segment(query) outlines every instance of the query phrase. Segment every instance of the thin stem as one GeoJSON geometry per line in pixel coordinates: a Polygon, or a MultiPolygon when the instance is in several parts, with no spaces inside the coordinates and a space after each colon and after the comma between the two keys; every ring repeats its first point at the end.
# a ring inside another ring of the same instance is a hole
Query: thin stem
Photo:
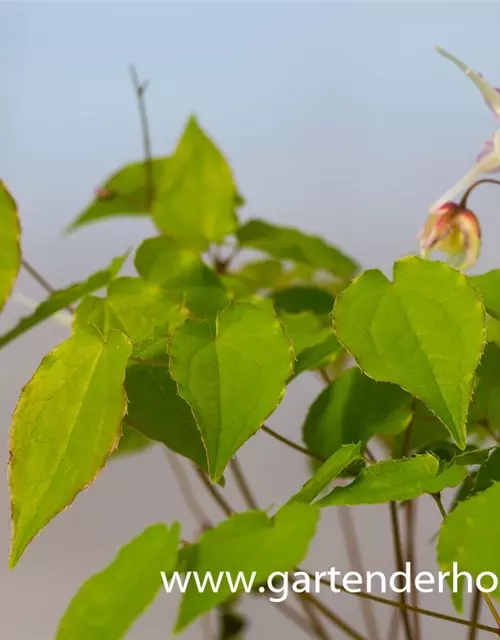
{"type": "Polygon", "coordinates": [[[459,210],[467,207],[467,202],[468,198],[475,188],[482,184],[488,183],[500,185],[500,180],[490,178],[486,178],[477,181],[474,183],[467,189],[458,205],[459,210]]]}
{"type": "Polygon", "coordinates": [[[482,420],[478,423],[486,429],[488,433],[497,444],[500,444],[500,437],[496,435],[491,426],[488,420],[482,420]]]}
{"type": "MultiPolygon", "coordinates": [[[[247,505],[251,509],[259,510],[259,507],[252,493],[243,471],[236,457],[231,460],[230,465],[234,474],[237,485],[247,505]]],[[[310,621],[312,629],[317,637],[321,640],[329,640],[328,636],[323,628],[314,611],[305,600],[302,594],[296,594],[303,607],[306,614],[310,621]]]]}
{"type": "MultiPolygon", "coordinates": [[[[405,503],[407,546],[407,560],[414,568],[416,565],[416,547],[415,540],[416,512],[417,502],[412,500],[405,503]]],[[[420,616],[416,613],[413,617],[414,630],[416,640],[420,640],[421,634],[420,616]]],[[[414,589],[411,594],[411,603],[417,608],[419,604],[419,597],[418,590],[414,589]]]]}
{"type": "Polygon", "coordinates": [[[321,640],[330,640],[330,636],[328,634],[315,610],[314,605],[305,598],[301,597],[298,600],[308,618],[309,618],[311,625],[317,637],[321,640]]]}
{"type": "Polygon", "coordinates": [[[297,444],[285,437],[279,434],[275,431],[264,424],[261,428],[264,432],[286,445],[293,449],[321,462],[326,462],[325,458],[316,454],[308,449],[297,444]]]}
{"type": "MultiPolygon", "coordinates": [[[[351,508],[349,507],[340,506],[337,511],[340,524],[345,542],[349,564],[352,569],[361,573],[365,573],[361,551],[353,519],[351,508]]],[[[371,603],[365,600],[361,600],[360,603],[361,612],[364,619],[365,626],[371,640],[379,640],[380,637],[375,616],[374,615],[371,603]]]]}
{"type": "MultiPolygon", "coordinates": [[[[394,608],[400,609],[404,608],[408,611],[415,612],[425,616],[430,617],[459,625],[492,633],[499,636],[500,634],[497,628],[479,623],[475,624],[467,620],[456,617],[431,610],[406,604],[404,605],[399,601],[388,599],[368,593],[362,592],[353,593],[346,590],[342,585],[334,584],[333,586],[340,591],[352,595],[356,597],[365,599],[394,608]]],[[[331,588],[331,581],[321,578],[319,582],[331,588]]],[[[315,580],[315,575],[305,571],[299,567],[296,571],[303,571],[308,574],[311,579],[315,580]]]]}
{"type": "MultiPolygon", "coordinates": [[[[43,289],[49,294],[53,294],[56,290],[29,262],[22,258],[21,263],[23,267],[43,289]]],[[[74,309],[70,304],[66,308],[69,313],[74,314],[74,309]]]]}
{"type": "MultiPolygon", "coordinates": [[[[404,565],[402,545],[401,535],[397,511],[397,507],[395,502],[391,501],[389,504],[391,520],[391,524],[393,536],[394,548],[397,569],[400,573],[404,571],[404,565]]],[[[401,612],[404,628],[407,640],[413,640],[413,635],[411,629],[408,612],[406,606],[406,594],[403,590],[399,595],[401,605],[403,605],[401,612]]]]}
{"type": "MultiPolygon", "coordinates": [[[[493,603],[488,593],[482,593],[483,598],[491,612],[493,617],[495,620],[500,630],[500,616],[493,603]]],[[[500,636],[500,631],[499,634],[500,636]]]]}
{"type": "Polygon", "coordinates": [[[323,367],[318,370],[318,373],[323,381],[327,386],[331,384],[331,379],[327,371],[327,370],[323,367]]]}
{"type": "Polygon", "coordinates": [[[308,593],[303,593],[302,596],[316,608],[326,617],[332,621],[337,627],[343,630],[346,635],[354,640],[367,640],[355,630],[347,623],[330,610],[327,606],[322,603],[319,599],[308,593]]]}
{"type": "Polygon", "coordinates": [[[224,513],[228,517],[234,514],[234,510],[232,508],[222,495],[211,482],[203,471],[195,465],[193,466],[198,476],[202,482],[205,486],[207,490],[224,513]]]}
{"type": "Polygon", "coordinates": [[[400,613],[398,609],[394,609],[393,614],[391,617],[389,628],[389,632],[390,634],[388,640],[399,640],[400,625],[401,619],[400,613]]]}
{"type": "Polygon", "coordinates": [[[371,464],[377,463],[377,459],[367,445],[366,447],[365,445],[365,455],[371,464]]]}
{"type": "Polygon", "coordinates": [[[279,612],[287,617],[287,619],[291,620],[300,628],[307,634],[310,635],[313,630],[310,625],[300,614],[296,612],[294,608],[289,605],[285,602],[279,604],[279,606],[272,606],[272,609],[279,612]]]}
{"type": "Polygon", "coordinates": [[[230,462],[230,467],[234,475],[236,483],[247,505],[250,509],[257,510],[259,509],[258,505],[255,499],[243,473],[242,469],[236,457],[234,457],[230,462]]]}
{"type": "MultiPolygon", "coordinates": [[[[483,602],[480,591],[477,588],[474,594],[471,616],[471,623],[477,624],[479,620],[481,611],[481,603],[483,602]]],[[[468,640],[477,640],[478,632],[477,628],[472,627],[468,635],[468,640]]]]}
{"type": "Polygon", "coordinates": [[[151,212],[155,196],[154,189],[154,178],[152,156],[150,131],[146,106],[144,95],[148,86],[148,82],[141,82],[134,65],[131,65],[129,71],[137,98],[141,125],[144,153],[145,181],[146,188],[147,206],[151,212]]]}
{"type": "Polygon", "coordinates": [[[441,496],[438,492],[437,494],[431,494],[432,499],[433,498],[437,505],[441,515],[444,520],[447,516],[447,515],[446,511],[442,502],[441,496]]]}
{"type": "Polygon", "coordinates": [[[165,449],[166,455],[170,466],[175,477],[184,500],[188,508],[192,513],[194,517],[204,529],[212,527],[210,521],[197,501],[192,490],[189,479],[176,455],[171,452],[167,449],[165,449]]]}
{"type": "Polygon", "coordinates": [[[200,628],[203,640],[212,640],[215,636],[211,627],[211,623],[209,615],[210,612],[208,612],[203,616],[201,617],[200,622],[200,628]]]}

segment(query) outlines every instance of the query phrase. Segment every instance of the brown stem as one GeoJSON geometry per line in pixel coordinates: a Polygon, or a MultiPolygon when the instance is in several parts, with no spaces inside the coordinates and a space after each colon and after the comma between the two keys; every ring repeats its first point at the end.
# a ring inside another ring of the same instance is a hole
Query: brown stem
{"type": "MultiPolygon", "coordinates": [[[[21,261],[22,266],[33,278],[48,294],[53,294],[56,290],[27,260],[23,259],[21,261]]],[[[75,309],[70,304],[66,308],[70,314],[74,314],[75,309]]]]}
{"type": "Polygon", "coordinates": [[[176,455],[166,449],[166,456],[176,479],[181,493],[188,508],[203,529],[209,528],[212,526],[210,521],[197,501],[192,490],[189,479],[176,455]]]}
{"type": "Polygon", "coordinates": [[[323,367],[318,370],[318,373],[323,381],[327,386],[331,383],[331,379],[327,371],[324,367],[323,367]]]}
{"type": "MultiPolygon", "coordinates": [[[[402,572],[404,571],[403,549],[397,511],[397,506],[395,502],[391,501],[389,504],[391,520],[391,524],[393,535],[394,550],[396,562],[397,571],[402,572]]],[[[407,607],[406,594],[403,590],[399,595],[401,606],[402,604],[401,612],[404,628],[407,640],[413,640],[413,636],[410,624],[407,607]]]]}
{"type": "Polygon", "coordinates": [[[309,618],[311,625],[317,637],[321,640],[330,640],[330,636],[329,636],[320,619],[313,604],[303,597],[299,597],[298,600],[308,618],[309,618]]]}
{"type": "Polygon", "coordinates": [[[490,178],[486,178],[477,181],[470,186],[465,192],[461,200],[458,205],[458,209],[463,209],[467,207],[468,198],[475,188],[482,184],[488,183],[500,185],[500,180],[490,178]]]}
{"type": "MultiPolygon", "coordinates": [[[[296,612],[294,608],[289,605],[284,601],[277,606],[272,606],[272,609],[279,612],[287,617],[287,619],[291,620],[300,628],[307,634],[310,635],[313,631],[310,625],[300,614],[296,612]]],[[[274,603],[268,603],[272,605],[274,603]]]]}
{"type": "MultiPolygon", "coordinates": [[[[407,560],[414,568],[416,565],[416,547],[415,540],[416,512],[417,502],[412,500],[405,503],[407,546],[407,560]]],[[[413,617],[414,631],[416,640],[421,640],[421,633],[420,616],[416,613],[413,617]]],[[[413,589],[410,596],[412,605],[418,608],[419,604],[419,597],[418,590],[413,589]]]]}
{"type": "Polygon", "coordinates": [[[321,462],[325,462],[327,460],[304,447],[297,444],[285,437],[279,434],[275,431],[264,424],[260,429],[277,440],[288,446],[293,449],[321,462]]]}
{"type": "Polygon", "coordinates": [[[316,608],[326,617],[332,621],[337,627],[343,630],[346,635],[354,640],[367,640],[355,630],[347,623],[330,610],[327,606],[322,603],[319,599],[308,593],[303,593],[302,596],[316,608]]]}
{"type": "MultiPolygon", "coordinates": [[[[412,612],[416,612],[424,616],[449,622],[465,627],[474,628],[499,636],[500,634],[497,628],[479,623],[475,624],[467,620],[420,607],[416,607],[407,604],[403,605],[400,601],[392,600],[368,593],[362,592],[353,593],[345,590],[342,585],[334,584],[333,586],[340,591],[352,595],[356,597],[365,599],[394,608],[400,609],[404,608],[408,611],[412,612]]],[[[330,580],[321,578],[320,583],[326,585],[329,589],[332,586],[330,580]]],[[[296,571],[301,571],[308,574],[311,579],[315,581],[315,575],[305,571],[299,567],[296,571]]]]}
{"type": "Polygon", "coordinates": [[[400,612],[398,609],[394,609],[393,614],[391,617],[390,625],[389,627],[390,631],[388,640],[399,640],[400,625],[401,619],[400,612]]]}
{"type": "Polygon", "coordinates": [[[230,462],[230,467],[234,475],[236,483],[247,505],[250,509],[257,510],[259,509],[258,505],[247,482],[240,465],[236,457],[234,457],[230,462]]]}
{"type": "Polygon", "coordinates": [[[141,125],[144,153],[145,182],[146,188],[146,196],[147,200],[146,204],[150,212],[151,212],[155,196],[154,189],[154,179],[150,133],[146,105],[144,96],[148,85],[148,82],[141,82],[134,66],[132,65],[129,70],[132,81],[137,98],[141,125]]]}
{"type": "Polygon", "coordinates": [[[195,465],[193,465],[197,475],[205,486],[207,490],[224,513],[228,517],[234,514],[234,510],[232,508],[222,495],[211,482],[206,475],[200,468],[195,465]]]}
{"type": "MultiPolygon", "coordinates": [[[[346,547],[350,567],[361,574],[365,573],[361,551],[350,507],[340,506],[337,511],[346,547]]],[[[364,619],[366,629],[371,640],[379,640],[380,637],[376,621],[371,604],[365,600],[361,600],[360,603],[361,612],[364,619]]]]}
{"type": "MultiPolygon", "coordinates": [[[[481,610],[481,603],[483,602],[480,591],[477,588],[474,594],[471,616],[471,622],[475,624],[479,621],[481,610]]],[[[478,635],[478,631],[476,627],[472,627],[468,635],[468,640],[477,640],[478,635]]]]}
{"type": "MultiPolygon", "coordinates": [[[[487,605],[500,630],[500,616],[497,610],[490,597],[488,593],[482,593],[483,598],[487,605]]],[[[500,636],[500,632],[499,630],[499,634],[500,636]]]]}
{"type": "MultiPolygon", "coordinates": [[[[230,462],[235,478],[238,487],[247,505],[251,509],[259,510],[259,507],[253,495],[240,465],[236,457],[230,462]]],[[[326,632],[308,602],[303,598],[303,594],[296,594],[303,607],[306,614],[310,621],[312,629],[317,637],[321,640],[329,640],[328,634],[326,632]]]]}
{"type": "Polygon", "coordinates": [[[481,420],[480,419],[479,424],[485,428],[488,433],[497,444],[500,444],[500,437],[496,435],[491,426],[488,420],[487,419],[485,420],[481,420]]]}

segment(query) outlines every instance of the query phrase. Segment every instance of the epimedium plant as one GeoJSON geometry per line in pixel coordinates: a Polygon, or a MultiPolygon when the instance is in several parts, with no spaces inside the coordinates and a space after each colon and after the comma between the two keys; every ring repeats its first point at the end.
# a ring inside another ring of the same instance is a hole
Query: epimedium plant
{"type": "MultiPolygon", "coordinates": [[[[303,562],[324,509],[367,504],[389,504],[397,569],[416,554],[411,528],[407,529],[408,547],[403,547],[400,505],[414,523],[414,500],[432,496],[444,519],[437,542],[437,563],[445,572],[456,562],[475,577],[486,571],[500,575],[499,535],[500,485],[500,269],[469,277],[463,271],[479,258],[481,235],[478,219],[467,203],[475,187],[496,180],[484,176],[500,169],[500,131],[487,143],[472,171],[432,207],[421,237],[421,254],[396,261],[391,282],[380,270],[362,271],[355,260],[319,237],[261,220],[242,221],[238,211],[244,202],[227,161],[194,116],[189,119],[173,154],[163,158],[152,158],[144,97],[146,85],[133,73],[144,136],[145,160],[121,168],[96,190],[95,198],[69,227],[69,231],[118,215],[150,216],[159,233],[143,241],[133,256],[136,276],[119,275],[128,255],[120,256],[82,282],[54,291],[21,255],[17,207],[5,185],[0,188],[0,304],[6,303],[21,265],[48,290],[48,298],[0,338],[1,348],[65,308],[72,316],[71,336],[47,355],[21,393],[10,427],[9,481],[12,525],[10,565],[13,569],[32,540],[94,480],[108,460],[161,442],[172,456],[184,456],[227,518],[216,525],[201,514],[199,539],[185,540],[179,523],[153,524],[122,548],[107,568],[87,580],[67,607],[55,636],[57,640],[121,639],[162,588],[161,571],[256,572],[258,586],[273,572],[293,570],[303,562]],[[241,447],[260,430],[310,461],[310,478],[303,487],[290,487],[290,498],[270,512],[259,510],[236,455],[241,447]],[[315,372],[325,384],[305,418],[302,443],[294,442],[265,425],[293,380],[307,372],[315,372]],[[228,466],[249,510],[236,513],[224,493],[228,466]],[[426,259],[434,249],[451,255],[451,264],[426,259]],[[440,495],[449,488],[455,495],[446,509],[440,495]]],[[[400,609],[406,640],[421,640],[420,615],[444,619],[475,639],[479,630],[500,636],[500,617],[491,596],[477,592],[469,615],[462,594],[453,593],[457,616],[423,609],[401,592],[396,600],[361,592],[355,596],[400,609]],[[479,623],[482,597],[492,612],[491,624],[479,623]]],[[[245,622],[238,613],[239,598],[225,586],[216,593],[198,591],[191,583],[182,598],[174,631],[180,632],[213,608],[219,612],[219,639],[243,638],[245,622]]],[[[366,615],[363,628],[355,629],[315,595],[296,592],[302,614],[280,604],[280,609],[314,638],[330,638],[328,624],[349,638],[382,640],[375,617],[366,615]]],[[[500,92],[454,57],[440,49],[473,81],[492,110],[500,116],[500,92]]]]}

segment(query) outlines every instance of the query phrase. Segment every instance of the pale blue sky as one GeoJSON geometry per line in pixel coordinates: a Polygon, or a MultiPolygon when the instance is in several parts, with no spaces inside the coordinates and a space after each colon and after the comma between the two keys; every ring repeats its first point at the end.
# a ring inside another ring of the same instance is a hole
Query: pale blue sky
{"type": "MultiPolygon", "coordinates": [[[[0,13],[2,83],[0,172],[20,201],[26,248],[49,271],[56,256],[77,261],[79,273],[99,265],[106,255],[151,229],[146,225],[128,221],[93,227],[63,241],[59,231],[85,204],[98,182],[123,162],[140,158],[141,148],[136,109],[126,66],[132,61],[152,83],[148,95],[156,154],[170,152],[188,114],[193,110],[230,159],[248,205],[244,215],[260,216],[320,232],[357,255],[366,265],[388,267],[397,256],[411,251],[428,205],[468,169],[485,138],[496,126],[475,88],[453,66],[434,52],[434,45],[440,43],[500,85],[500,3],[399,3],[143,2],[48,2],[1,4],[0,13]]],[[[497,213],[500,194],[491,187],[475,198],[487,236],[482,267],[494,265],[500,222],[497,213]]]]}

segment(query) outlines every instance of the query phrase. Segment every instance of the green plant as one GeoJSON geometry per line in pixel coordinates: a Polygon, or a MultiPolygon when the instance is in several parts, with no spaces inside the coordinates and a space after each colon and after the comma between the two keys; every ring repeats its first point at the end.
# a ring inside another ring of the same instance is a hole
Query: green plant
{"type": "MultiPolygon", "coordinates": [[[[72,316],[72,336],[47,355],[22,393],[11,424],[9,473],[12,523],[10,566],[14,567],[32,539],[96,477],[110,457],[141,450],[155,441],[191,461],[193,470],[227,517],[216,526],[199,512],[200,538],[183,540],[179,523],[153,524],[124,547],[110,565],[85,583],[70,604],[55,635],[58,640],[120,639],[174,572],[254,573],[254,584],[234,594],[225,582],[217,592],[197,590],[191,582],[181,601],[176,627],[178,633],[209,610],[218,609],[221,639],[241,637],[245,624],[237,610],[239,598],[271,593],[268,575],[292,570],[303,585],[292,590],[305,612],[300,616],[280,607],[313,637],[330,638],[325,621],[352,638],[366,638],[305,588],[310,575],[299,567],[316,532],[321,511],[342,505],[387,504],[390,511],[398,571],[415,556],[414,501],[426,495],[434,499],[444,519],[437,546],[437,560],[443,572],[452,572],[454,563],[480,581],[484,572],[500,575],[499,533],[500,485],[500,339],[500,269],[469,277],[450,265],[412,256],[396,261],[392,283],[379,270],[361,272],[356,261],[319,237],[259,220],[241,222],[237,212],[244,202],[225,158],[192,116],[172,156],[152,158],[144,99],[145,87],[133,71],[144,136],[145,160],[120,169],[96,191],[95,200],[69,227],[70,231],[114,215],[150,215],[160,233],[142,243],[133,256],[137,277],[119,276],[127,255],[115,258],[108,267],[63,290],[54,291],[21,255],[16,205],[5,187],[0,189],[0,301],[4,305],[22,264],[48,291],[48,298],[0,339],[0,348],[65,308],[72,316]],[[267,513],[259,509],[236,456],[239,450],[260,429],[309,459],[312,476],[303,487],[291,487],[289,500],[267,513]],[[315,372],[326,385],[311,407],[303,426],[303,444],[292,442],[265,424],[280,403],[289,383],[306,372],[315,372]],[[248,512],[236,514],[224,495],[225,473],[229,467],[248,506],[248,512]],[[455,499],[446,511],[441,492],[455,487],[455,499]],[[406,512],[408,545],[403,546],[400,512],[406,512]]],[[[464,181],[433,208],[421,237],[424,256],[434,249],[446,250],[462,268],[475,262],[480,250],[480,224],[467,202],[475,186],[495,180],[481,176],[500,167],[500,133],[464,181]],[[468,188],[459,203],[448,200],[468,188]]],[[[473,640],[479,629],[500,636],[500,618],[490,596],[476,588],[471,618],[424,610],[403,591],[397,601],[358,590],[355,597],[400,609],[407,640],[420,640],[419,615],[432,616],[463,627],[473,640]],[[482,597],[495,618],[490,625],[478,623],[482,597]]],[[[455,58],[443,52],[472,78],[493,110],[500,114],[500,94],[455,58]]],[[[463,612],[463,593],[452,588],[457,613],[463,612]]],[[[380,638],[372,616],[366,615],[371,640],[380,638]]],[[[320,577],[331,588],[355,592],[320,577]]],[[[500,597],[498,584],[491,597],[500,597]]]]}

